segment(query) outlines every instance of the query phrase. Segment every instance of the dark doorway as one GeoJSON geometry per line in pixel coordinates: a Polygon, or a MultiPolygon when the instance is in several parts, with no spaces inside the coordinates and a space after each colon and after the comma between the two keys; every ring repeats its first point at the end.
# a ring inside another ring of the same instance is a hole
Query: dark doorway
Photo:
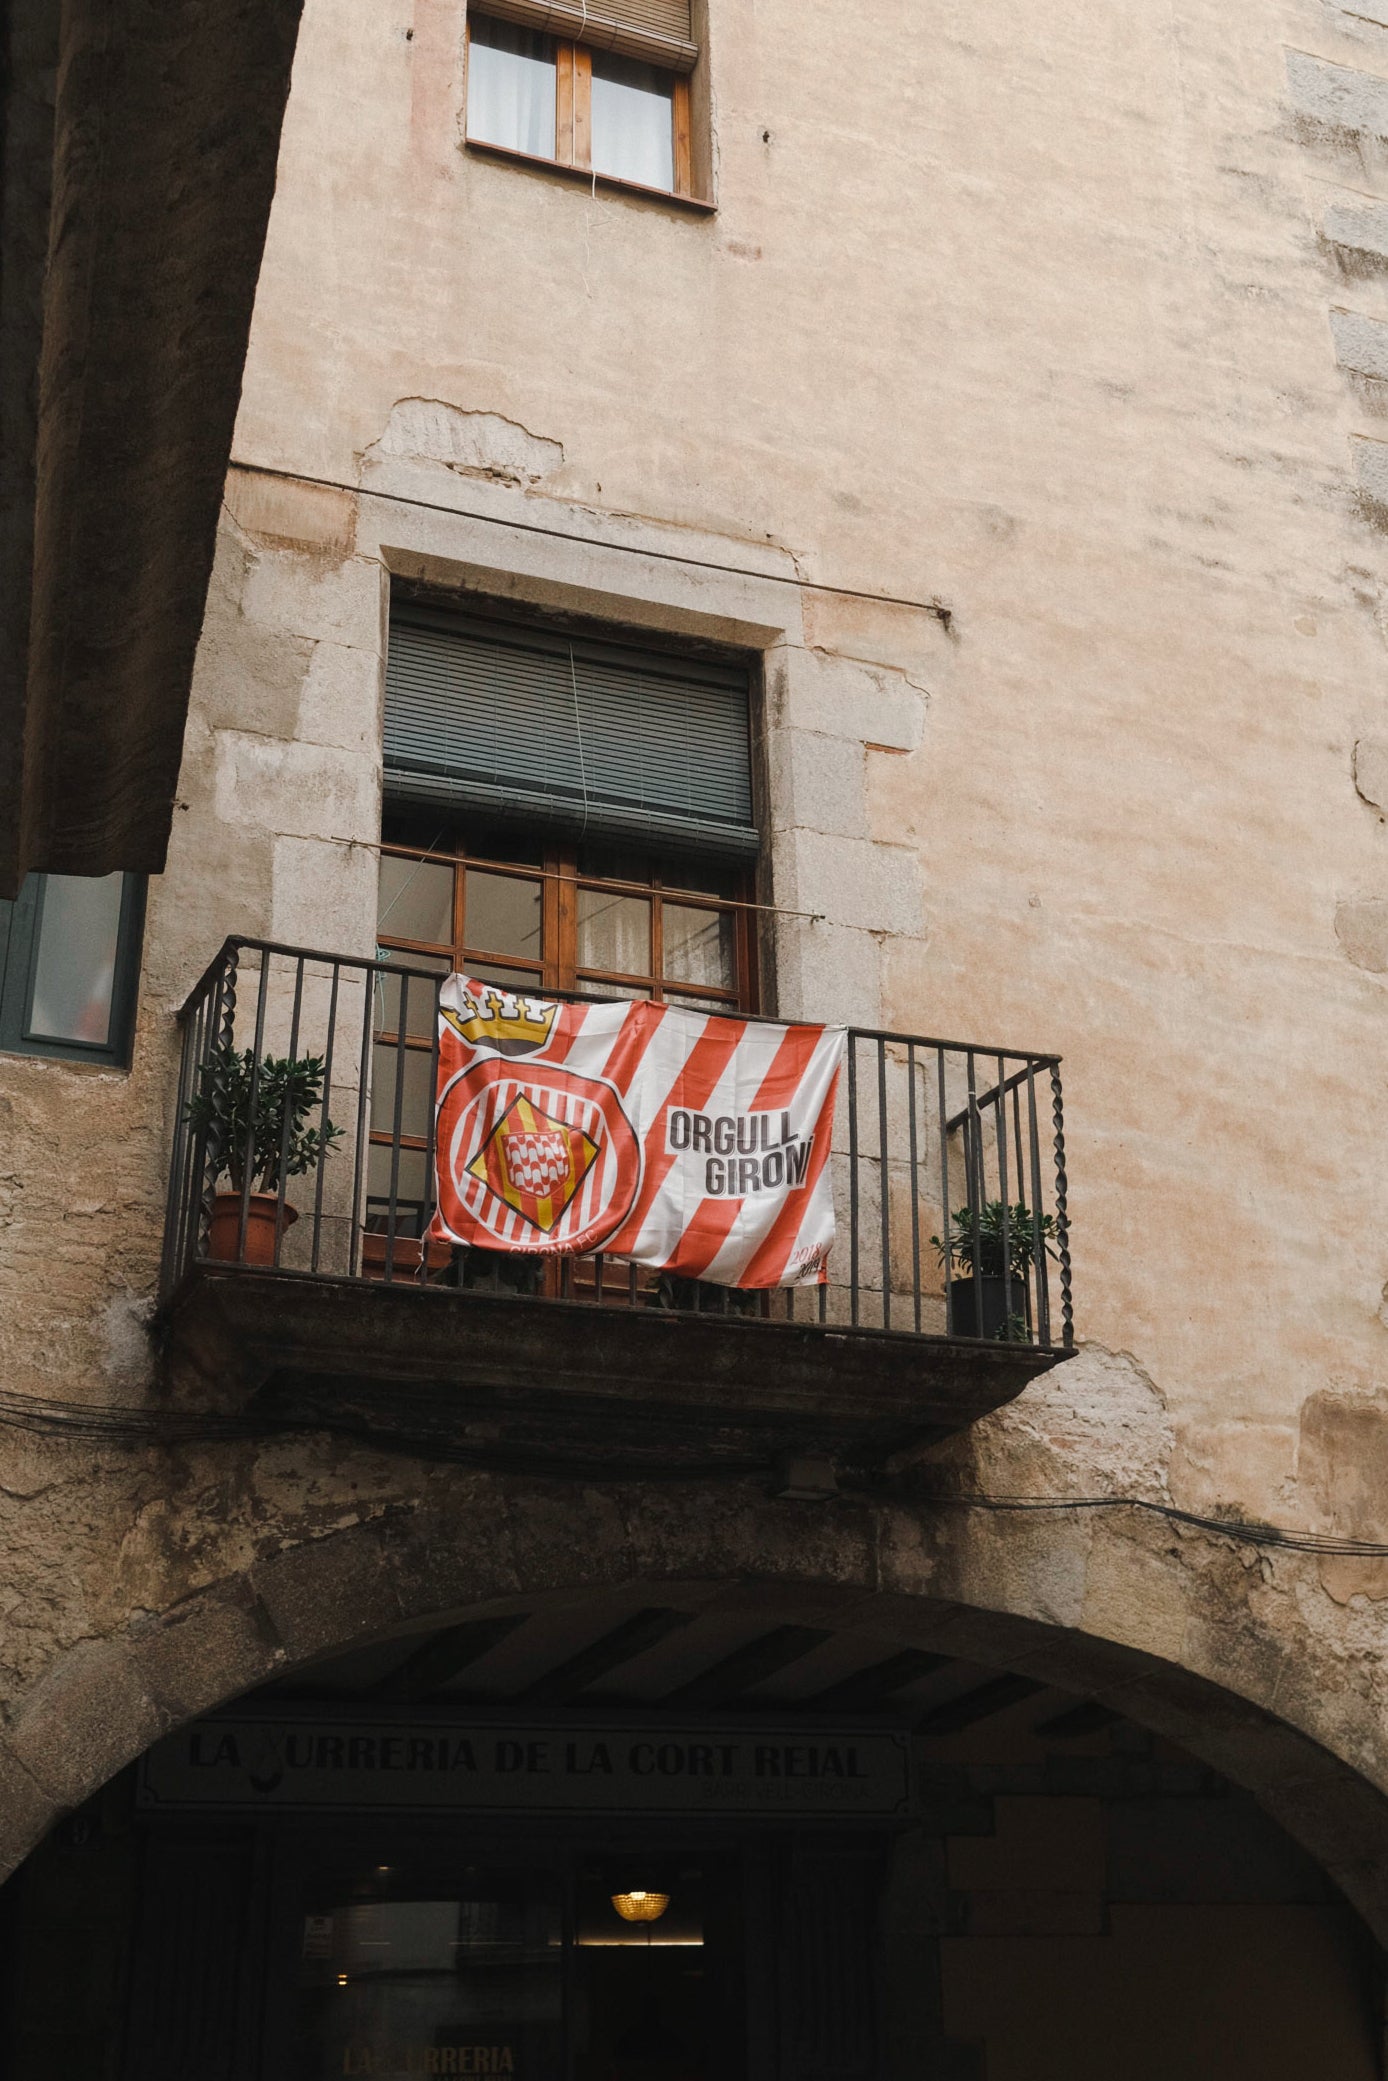
{"type": "Polygon", "coordinates": [[[515,2081],[725,2081],[743,2081],[747,2073],[747,1975],[742,1952],[747,1855],[733,1846],[707,1855],[699,1846],[639,1841],[614,1854],[577,1838],[479,1832],[466,1820],[449,1816],[427,1836],[415,1825],[381,1819],[350,1832],[283,1828],[267,1850],[273,1867],[261,2064],[265,2081],[333,2081],[356,2076],[395,2081],[418,2075],[509,2076],[515,2081]]]}
{"type": "Polygon", "coordinates": [[[576,1922],[575,2081],[706,2081],[745,2073],[745,1981],[741,1927],[742,1860],[689,1854],[664,1857],[638,1850],[616,1859],[585,1862],[579,1874],[576,1922]]]}

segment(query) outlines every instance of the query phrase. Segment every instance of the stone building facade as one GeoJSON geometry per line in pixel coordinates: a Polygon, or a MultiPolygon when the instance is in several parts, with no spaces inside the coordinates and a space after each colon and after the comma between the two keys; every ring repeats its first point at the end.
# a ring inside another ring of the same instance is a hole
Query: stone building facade
{"type": "MultiPolygon", "coordinates": [[[[755,2076],[1099,2074],[1115,2045],[1132,2073],[1381,2072],[1380,1945],[1387,1943],[1388,1227],[1382,1026],[1388,958],[1388,433],[1388,13],[1379,0],[1104,4],[795,10],[783,0],[709,0],[690,17],[688,196],[557,170],[468,140],[464,0],[307,0],[164,875],[150,881],[129,1069],[16,1053],[1,1060],[0,1845],[9,1868],[14,2071],[55,2072],[55,2044],[100,2072],[163,2074],[140,1978],[140,1843],[130,1766],[195,1720],[248,1697],[375,1697],[418,1643],[492,1623],[466,1703],[493,1713],[641,1612],[672,1609],[708,1631],[704,1669],[785,1628],[821,1659],[802,1689],[769,1658],[734,1717],[833,1694],[838,1715],[905,1730],[918,1794],[863,1891],[865,2022],[794,2045],[794,1971],[726,2070],[755,2076]],[[244,1385],[159,1310],[159,1271],[179,1088],[179,1008],[228,935],[370,960],[376,951],[390,606],[404,594],[753,661],[762,852],[757,883],[762,1010],[901,1035],[965,1035],[1062,1059],[1077,1349],[1014,1397],[812,1498],[746,1471],[561,1471],[246,1418],[244,1385]],[[80,1940],[103,1965],[61,2024],[33,2001],[51,1952],[80,1940]],[[487,1680],[508,1618],[550,1629],[533,1666],[487,1680]],[[918,1656],[898,1691],[852,1696],[852,1672],[918,1656]],[[1267,1526],[1317,1534],[1323,1552],[1268,1541],[1267,1526]]],[[[701,1680],[694,1660],[617,1691],[628,1716],[701,1680]]],[[[219,2074],[281,2073],[224,2032],[219,2074]]]]}

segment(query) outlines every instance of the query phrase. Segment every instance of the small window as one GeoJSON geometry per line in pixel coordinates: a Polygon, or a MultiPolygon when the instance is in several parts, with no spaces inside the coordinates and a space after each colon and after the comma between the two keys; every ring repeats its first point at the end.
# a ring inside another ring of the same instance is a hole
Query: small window
{"type": "MultiPolygon", "coordinates": [[[[470,16],[467,94],[468,143],[515,154],[623,185],[692,198],[690,80],[673,60],[693,64],[698,49],[687,41],[688,9],[682,9],[685,36],[662,33],[601,14],[547,4],[541,10],[550,32],[527,26],[523,19],[470,16]],[[573,39],[551,31],[565,27],[572,12],[573,39]]],[[[525,16],[532,0],[497,0],[498,10],[525,16]]],[[[663,11],[680,16],[679,0],[664,0],[663,11]]],[[[678,31],[678,19],[665,25],[678,31]]]]}
{"type": "Polygon", "coordinates": [[[117,874],[96,878],[56,875],[31,875],[13,902],[0,902],[0,1050],[123,1066],[128,1063],[135,1009],[144,890],[142,877],[117,874]]]}

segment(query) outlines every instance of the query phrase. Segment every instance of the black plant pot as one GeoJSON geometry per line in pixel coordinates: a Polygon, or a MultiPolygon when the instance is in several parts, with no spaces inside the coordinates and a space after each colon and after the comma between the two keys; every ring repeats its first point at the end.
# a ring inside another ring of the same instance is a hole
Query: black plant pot
{"type": "Polygon", "coordinates": [[[1031,1342],[1028,1283],[1020,1274],[1006,1282],[1001,1275],[985,1275],[980,1279],[966,1277],[953,1280],[950,1287],[948,1317],[949,1335],[976,1337],[997,1341],[1031,1342]]]}

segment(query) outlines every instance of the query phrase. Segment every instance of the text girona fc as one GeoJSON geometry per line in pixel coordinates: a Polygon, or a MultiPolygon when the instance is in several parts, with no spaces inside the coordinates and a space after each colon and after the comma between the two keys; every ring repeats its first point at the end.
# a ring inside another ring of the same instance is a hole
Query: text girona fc
{"type": "Polygon", "coordinates": [[[431,1231],[439,1240],[522,1253],[573,1254],[603,1251],[652,1268],[733,1286],[768,1287],[823,1280],[835,1226],[829,1172],[834,1102],[844,1048],[842,1031],[711,1016],[650,1003],[579,1005],[521,996],[455,974],[441,986],[436,1142],[437,1210],[431,1231]]]}

